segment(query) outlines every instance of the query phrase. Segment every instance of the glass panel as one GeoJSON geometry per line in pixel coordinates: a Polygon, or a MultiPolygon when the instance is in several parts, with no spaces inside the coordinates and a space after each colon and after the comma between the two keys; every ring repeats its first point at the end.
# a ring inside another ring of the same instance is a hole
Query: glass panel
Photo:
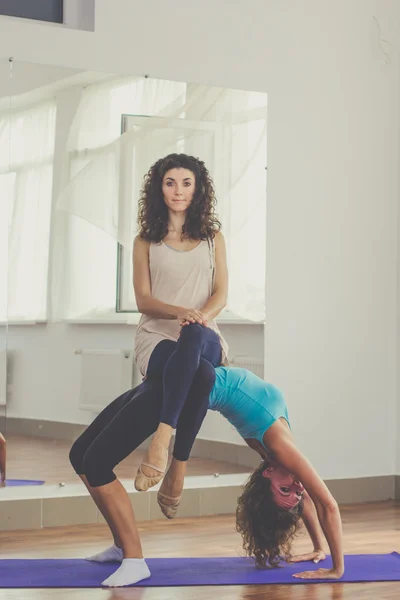
{"type": "Polygon", "coordinates": [[[7,349],[8,345],[8,285],[9,263],[9,239],[12,210],[12,194],[15,183],[13,175],[10,171],[10,148],[11,144],[10,121],[10,111],[12,87],[13,61],[11,58],[0,61],[0,485],[5,485],[6,469],[6,440],[8,436],[7,420],[8,392],[8,365],[9,361],[7,349]]]}
{"type": "MultiPolygon", "coordinates": [[[[232,263],[230,270],[233,294],[230,300],[230,317],[253,318],[251,311],[257,306],[257,317],[263,312],[265,214],[266,95],[183,83],[114,75],[17,62],[4,64],[0,119],[1,200],[2,204],[0,270],[5,287],[0,298],[1,321],[0,342],[7,355],[6,407],[0,405],[1,430],[7,434],[9,478],[69,484],[80,483],[70,465],[68,455],[72,442],[107,404],[141,380],[133,360],[133,331],[130,312],[135,309],[132,287],[131,254],[136,228],[137,200],[144,175],[155,160],[171,152],[183,152],[199,156],[209,168],[217,190],[218,210],[232,263]],[[238,254],[234,243],[255,227],[260,245],[259,278],[252,276],[258,287],[250,288],[253,303],[247,304],[249,267],[245,265],[247,246],[238,254]],[[119,247],[118,286],[116,256],[119,247]],[[237,285],[238,272],[243,285],[237,285]]],[[[231,346],[252,359],[252,368],[262,367],[263,332],[260,327],[252,337],[228,328],[223,332],[231,346]]],[[[210,412],[202,429],[202,438],[244,444],[223,417],[210,412]]],[[[116,468],[117,475],[131,479],[142,455],[137,451],[116,468]]],[[[243,467],[221,461],[214,470],[205,460],[206,468],[220,473],[240,471],[243,467]]]]}

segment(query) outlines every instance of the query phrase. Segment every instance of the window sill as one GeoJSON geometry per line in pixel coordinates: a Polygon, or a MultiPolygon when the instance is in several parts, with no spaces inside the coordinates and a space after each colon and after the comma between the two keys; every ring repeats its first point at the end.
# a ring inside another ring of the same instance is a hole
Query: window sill
{"type": "Polygon", "coordinates": [[[262,321],[253,321],[245,319],[236,319],[230,318],[224,319],[220,319],[216,319],[218,325],[221,326],[227,325],[232,326],[230,325],[252,326],[264,326],[266,322],[262,321]]]}
{"type": "MultiPolygon", "coordinates": [[[[128,320],[126,317],[122,318],[105,318],[101,319],[97,318],[82,318],[66,319],[62,321],[72,325],[102,324],[100,325],[138,325],[140,318],[139,314],[134,314],[128,320]]],[[[257,322],[244,319],[217,319],[217,324],[220,326],[228,325],[253,326],[264,326],[266,322],[258,321],[257,322]]]]}
{"type": "MultiPolygon", "coordinates": [[[[136,326],[139,322],[141,315],[138,313],[130,313],[130,317],[128,319],[123,313],[119,313],[118,316],[112,316],[100,318],[98,317],[80,317],[64,319],[61,322],[71,325],[131,325],[136,326]]],[[[234,318],[217,318],[217,322],[218,326],[265,326],[265,321],[251,321],[246,319],[234,318]]],[[[13,321],[0,321],[0,327],[13,326],[29,326],[46,324],[51,322],[44,320],[33,321],[25,320],[17,320],[13,321]]]]}

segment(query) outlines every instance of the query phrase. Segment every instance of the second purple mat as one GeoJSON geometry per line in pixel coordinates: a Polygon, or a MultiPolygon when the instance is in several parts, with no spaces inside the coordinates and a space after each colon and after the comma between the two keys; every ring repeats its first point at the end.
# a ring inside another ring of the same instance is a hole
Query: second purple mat
{"type": "Polygon", "coordinates": [[[5,483],[6,483],[5,487],[13,487],[26,486],[30,486],[43,485],[45,482],[41,480],[36,480],[14,479],[7,479],[5,483]]]}

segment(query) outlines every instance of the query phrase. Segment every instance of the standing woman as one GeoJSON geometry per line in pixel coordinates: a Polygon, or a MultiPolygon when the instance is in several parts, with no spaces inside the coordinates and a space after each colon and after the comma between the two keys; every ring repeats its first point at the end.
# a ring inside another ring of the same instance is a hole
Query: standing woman
{"type": "MultiPolygon", "coordinates": [[[[161,481],[167,467],[169,443],[201,360],[205,361],[209,371],[205,376],[204,396],[208,397],[215,380],[214,367],[227,363],[227,346],[218,329],[215,319],[226,305],[228,284],[225,243],[215,211],[216,200],[212,180],[203,162],[196,158],[182,154],[172,154],[155,162],[147,174],[139,203],[139,234],[135,240],[133,252],[134,288],[138,309],[142,314],[135,336],[135,359],[143,377],[163,381],[163,404],[159,426],[148,449],[135,481],[136,490],[144,491],[161,481]]],[[[193,421],[204,419],[204,411],[193,412],[193,421]]]]}

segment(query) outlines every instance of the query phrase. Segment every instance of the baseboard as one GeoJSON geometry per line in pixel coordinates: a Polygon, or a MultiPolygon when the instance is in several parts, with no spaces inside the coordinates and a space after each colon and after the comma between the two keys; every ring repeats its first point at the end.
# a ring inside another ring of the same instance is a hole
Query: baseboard
{"type": "Polygon", "coordinates": [[[395,478],[395,498],[396,500],[400,500],[400,475],[396,475],[395,478]]]}
{"type": "MultiPolygon", "coordinates": [[[[0,495],[0,531],[9,531],[23,529],[39,529],[45,527],[51,527],[105,523],[83,484],[75,483],[62,487],[53,484],[27,488],[5,488],[0,495]]],[[[179,512],[180,517],[196,517],[227,514],[234,515],[237,505],[237,500],[247,476],[246,472],[241,474],[222,475],[217,478],[212,476],[186,477],[185,487],[179,512]]],[[[157,503],[157,487],[143,494],[136,492],[133,487],[133,480],[122,482],[128,493],[138,522],[163,518],[157,503]]],[[[347,480],[346,484],[351,490],[352,484],[347,480]]],[[[355,495],[349,499],[355,502],[355,495]]],[[[353,488],[354,492],[361,487],[353,488]]]]}
{"type": "Polygon", "coordinates": [[[336,500],[340,504],[351,504],[363,502],[374,502],[388,500],[399,499],[400,487],[399,485],[396,493],[396,476],[378,476],[372,477],[330,480],[325,481],[329,489],[336,500]]]}
{"type": "MultiPolygon", "coordinates": [[[[0,495],[0,531],[10,531],[24,529],[105,523],[83,484],[75,483],[62,487],[53,484],[22,488],[5,488],[0,495]]],[[[196,517],[227,514],[232,515],[236,512],[237,500],[246,477],[246,473],[222,475],[218,478],[210,476],[187,477],[179,511],[179,517],[196,517]]],[[[157,487],[145,493],[139,493],[134,490],[133,481],[122,480],[122,483],[127,491],[135,512],[137,522],[164,518],[157,503],[157,487]]]]}

